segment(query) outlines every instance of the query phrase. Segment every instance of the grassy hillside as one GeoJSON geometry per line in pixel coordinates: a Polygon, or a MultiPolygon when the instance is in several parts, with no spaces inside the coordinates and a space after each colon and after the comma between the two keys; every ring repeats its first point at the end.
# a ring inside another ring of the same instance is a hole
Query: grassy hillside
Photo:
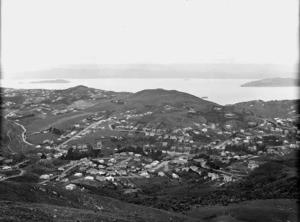
{"type": "Polygon", "coordinates": [[[273,118],[277,117],[286,118],[293,116],[297,110],[297,104],[299,104],[299,100],[295,100],[267,101],[267,102],[260,100],[254,100],[256,101],[252,101],[237,103],[229,107],[232,107],[234,112],[249,112],[257,114],[262,117],[267,118],[273,118]]]}
{"type": "Polygon", "coordinates": [[[30,149],[30,147],[22,141],[21,135],[23,131],[21,127],[13,123],[12,121],[2,118],[1,123],[1,135],[0,133],[1,138],[0,142],[1,150],[2,155],[6,156],[11,154],[16,153],[24,152],[30,149]]]}
{"type": "Polygon", "coordinates": [[[10,221],[118,221],[122,222],[133,221],[143,221],[147,222],[162,221],[199,221],[197,219],[174,213],[148,207],[125,203],[121,201],[106,197],[93,195],[79,189],[72,191],[68,191],[63,188],[55,187],[50,185],[42,186],[30,184],[11,182],[0,182],[0,221],[10,218],[10,221]]]}
{"type": "Polygon", "coordinates": [[[151,105],[154,104],[156,105],[161,104],[171,104],[177,107],[184,107],[182,106],[194,107],[202,111],[209,110],[210,110],[212,106],[216,105],[215,103],[204,100],[192,95],[174,90],[154,89],[156,90],[144,90],[136,93],[129,96],[128,100],[131,100],[151,105]]]}
{"type": "Polygon", "coordinates": [[[296,200],[279,199],[277,200],[263,200],[247,201],[240,203],[236,204],[232,204],[225,206],[209,206],[205,207],[195,206],[186,214],[189,216],[196,217],[203,220],[208,221],[215,222],[220,221],[243,222],[245,221],[250,222],[255,222],[278,221],[297,221],[297,205],[296,200]]]}

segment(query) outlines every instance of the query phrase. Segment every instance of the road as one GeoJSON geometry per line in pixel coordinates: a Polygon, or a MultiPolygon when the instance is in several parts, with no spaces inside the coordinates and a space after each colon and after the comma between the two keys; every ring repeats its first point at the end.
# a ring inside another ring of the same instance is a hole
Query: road
{"type": "Polygon", "coordinates": [[[22,134],[22,138],[23,142],[31,146],[34,146],[34,144],[32,144],[27,141],[26,140],[26,135],[25,137],[26,129],[23,125],[22,125],[16,122],[14,122],[15,124],[20,126],[23,130],[22,134]]]}
{"type": "Polygon", "coordinates": [[[209,168],[212,170],[216,172],[217,172],[229,175],[235,177],[244,177],[248,175],[237,174],[226,171],[214,169],[213,168],[209,168]]]}
{"type": "Polygon", "coordinates": [[[81,131],[70,138],[62,143],[53,149],[59,150],[57,151],[62,151],[60,150],[62,146],[66,144],[72,140],[77,136],[81,135],[82,133],[95,126],[98,124],[102,124],[100,123],[104,122],[108,120],[100,120],[90,125],[81,131]]]}
{"type": "MultiPolygon", "coordinates": [[[[12,121],[13,123],[19,126],[23,129],[23,131],[21,135],[22,135],[22,138],[23,142],[31,146],[35,146],[27,141],[26,140],[26,135],[25,137],[26,129],[23,125],[22,125],[16,122],[17,121],[12,121]]],[[[5,118],[6,120],[8,116],[13,113],[18,112],[16,111],[11,111],[11,112],[6,115],[5,114],[5,118]]]]}
{"type": "Polygon", "coordinates": [[[220,147],[225,145],[230,139],[229,139],[227,140],[226,140],[220,144],[219,144],[213,147],[216,149],[220,149],[220,147]]]}
{"type": "Polygon", "coordinates": [[[162,162],[156,166],[150,169],[151,170],[156,170],[162,167],[164,167],[164,170],[165,172],[169,171],[169,165],[168,167],[169,161],[164,161],[162,162]]]}
{"type": "Polygon", "coordinates": [[[0,182],[4,181],[8,179],[19,177],[24,175],[26,171],[22,169],[17,169],[21,171],[20,172],[18,175],[15,175],[3,178],[0,179],[0,182]]]}
{"type": "Polygon", "coordinates": [[[57,177],[59,179],[61,179],[64,174],[70,170],[86,161],[88,160],[82,160],[80,161],[74,165],[71,166],[65,170],[59,175],[55,175],[50,178],[39,183],[39,184],[43,184],[57,177]]]}
{"type": "Polygon", "coordinates": [[[9,134],[10,134],[11,130],[11,128],[6,134],[9,139],[9,142],[7,146],[8,150],[13,154],[16,154],[16,152],[14,152],[11,148],[10,143],[11,145],[11,138],[9,134]]]}

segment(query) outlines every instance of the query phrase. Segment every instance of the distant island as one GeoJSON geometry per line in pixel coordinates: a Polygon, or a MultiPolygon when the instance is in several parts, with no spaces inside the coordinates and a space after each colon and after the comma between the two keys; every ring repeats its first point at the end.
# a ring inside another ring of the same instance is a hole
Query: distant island
{"type": "Polygon", "coordinates": [[[53,80],[47,80],[35,81],[29,82],[32,83],[70,83],[70,81],[62,79],[57,79],[53,80]]]}
{"type": "Polygon", "coordinates": [[[286,87],[299,86],[299,80],[294,78],[269,78],[265,79],[248,82],[246,83],[241,85],[241,87],[286,87]]]}

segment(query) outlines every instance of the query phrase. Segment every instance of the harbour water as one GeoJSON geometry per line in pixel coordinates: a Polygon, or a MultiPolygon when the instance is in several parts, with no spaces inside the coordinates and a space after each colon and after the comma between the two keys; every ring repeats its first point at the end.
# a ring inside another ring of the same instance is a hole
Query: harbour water
{"type": "Polygon", "coordinates": [[[64,89],[78,85],[82,85],[99,89],[108,90],[119,92],[137,92],[146,89],[154,89],[161,88],[169,90],[176,90],[188,93],[196,96],[200,98],[203,97],[207,100],[215,102],[221,105],[253,100],[262,100],[266,101],[275,100],[284,100],[299,99],[299,87],[239,87],[243,84],[254,79],[245,79],[136,79],[114,78],[109,79],[66,79],[70,83],[30,83],[33,81],[39,81],[43,79],[12,80],[2,79],[0,83],[2,87],[32,89],[40,88],[45,89],[64,89]]]}

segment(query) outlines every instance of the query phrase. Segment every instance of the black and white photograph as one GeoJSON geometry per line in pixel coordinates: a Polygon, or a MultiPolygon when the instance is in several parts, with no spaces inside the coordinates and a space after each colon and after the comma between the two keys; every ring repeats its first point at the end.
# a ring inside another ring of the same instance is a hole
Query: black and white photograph
{"type": "Polygon", "coordinates": [[[0,222],[235,222],[299,222],[299,156],[300,152],[299,103],[299,2],[295,0],[1,0],[0,95],[1,122],[0,141],[0,222]]]}

